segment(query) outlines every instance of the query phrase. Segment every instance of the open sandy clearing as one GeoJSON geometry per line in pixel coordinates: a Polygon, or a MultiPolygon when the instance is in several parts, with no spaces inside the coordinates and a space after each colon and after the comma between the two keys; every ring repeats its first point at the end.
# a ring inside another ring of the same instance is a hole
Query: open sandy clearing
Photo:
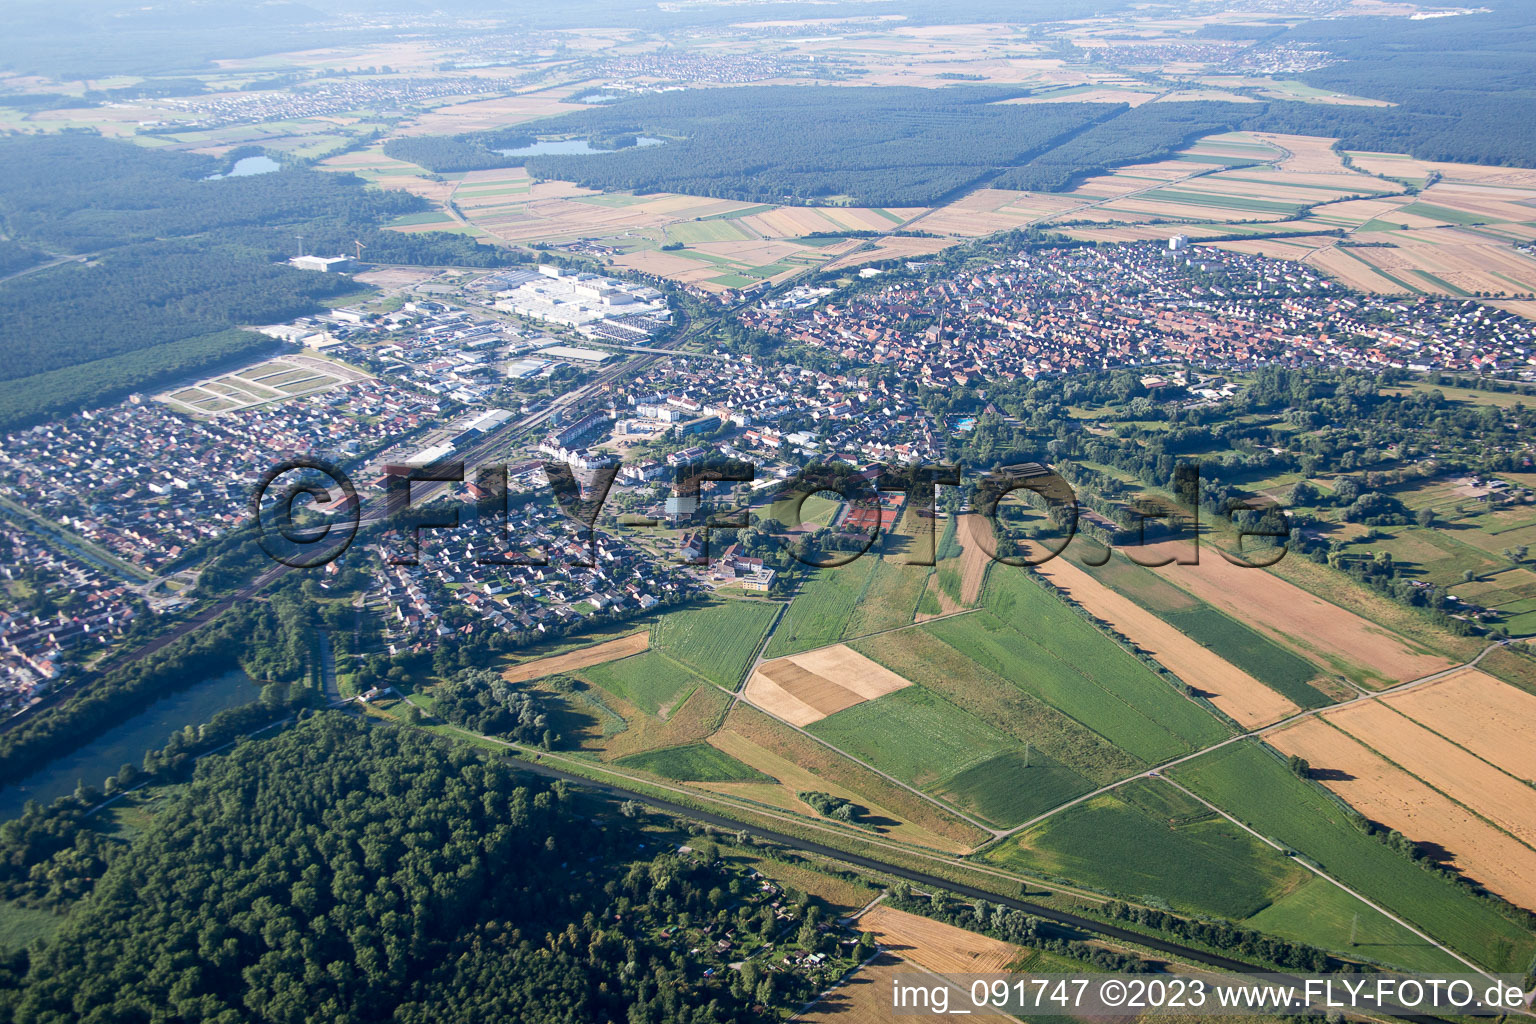
{"type": "Polygon", "coordinates": [[[511,682],[524,682],[554,674],[568,672],[616,660],[643,652],[649,648],[649,630],[633,634],[573,651],[512,666],[503,672],[503,678],[511,682]]]}
{"type": "Polygon", "coordinates": [[[1528,844],[1536,845],[1536,790],[1401,714],[1377,701],[1359,701],[1325,714],[1325,718],[1387,759],[1528,844]]]}
{"type": "Polygon", "coordinates": [[[1002,971],[1023,952],[1022,948],[925,917],[878,904],[859,919],[858,928],[873,934],[881,947],[932,971],[943,973],[986,973],[1002,971]]]}
{"type": "Polygon", "coordinates": [[[743,695],[750,703],[794,725],[803,727],[844,709],[912,685],[909,681],[846,646],[839,645],[774,660],[760,665],[749,680],[743,695]]]}
{"type": "Polygon", "coordinates": [[[1536,907],[1536,852],[1499,830],[1321,720],[1312,718],[1266,737],[1280,752],[1306,758],[1323,783],[1367,818],[1382,823],[1417,841],[1439,845],[1458,869],[1510,901],[1527,908],[1536,907]]]}
{"type": "MultiPolygon", "coordinates": [[[[1171,564],[1154,570],[1171,582],[1251,626],[1292,646],[1315,653],[1331,664],[1360,666],[1381,681],[1392,683],[1408,681],[1454,666],[1448,658],[1421,650],[1385,628],[1339,606],[1330,603],[1262,569],[1238,567],[1208,545],[1200,553],[1198,564],[1171,564]]],[[[1152,563],[1163,558],[1190,557],[1189,544],[1169,541],[1137,549],[1137,560],[1152,563]]]]}

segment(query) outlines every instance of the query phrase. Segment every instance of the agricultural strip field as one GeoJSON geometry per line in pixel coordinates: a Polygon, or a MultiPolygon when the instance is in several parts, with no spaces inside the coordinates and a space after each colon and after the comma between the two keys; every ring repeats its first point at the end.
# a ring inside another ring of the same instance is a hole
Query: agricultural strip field
{"type": "Polygon", "coordinates": [[[1017,748],[1009,738],[922,687],[913,686],[842,711],[810,725],[808,731],[839,748],[918,788],[930,788],[995,756],[1017,748]]]}
{"type": "Polygon", "coordinates": [[[707,738],[710,744],[777,781],[773,786],[746,783],[700,784],[702,788],[746,798],[814,817],[815,812],[797,798],[800,792],[820,791],[855,803],[864,809],[860,825],[878,834],[932,848],[958,852],[967,851],[986,839],[988,835],[967,822],[885,779],[861,765],[747,705],[737,703],[727,715],[721,728],[707,738]]]}
{"type": "Polygon", "coordinates": [[[503,677],[512,683],[524,682],[550,675],[572,672],[646,651],[650,643],[650,632],[642,631],[628,636],[581,648],[570,652],[513,665],[503,672],[503,677]]]}
{"type": "Polygon", "coordinates": [[[1357,827],[1350,812],[1316,783],[1296,777],[1266,746],[1242,740],[1172,769],[1172,775],[1180,782],[1266,836],[1307,856],[1336,878],[1490,969],[1524,971],[1536,953],[1536,934],[1502,914],[1495,905],[1422,868],[1357,827]]]}
{"type": "Polygon", "coordinates": [[[1046,701],[1141,760],[1154,763],[1223,739],[1229,734],[1217,719],[1161,678],[1063,602],[1018,570],[991,573],[984,590],[984,611],[925,624],[922,628],[993,672],[1046,701]]]}
{"type": "Polygon", "coordinates": [[[1196,800],[1159,779],[1140,779],[1062,812],[988,852],[988,860],[1038,875],[1062,877],[1125,897],[1165,902],[1179,910],[1242,921],[1298,888],[1312,876],[1279,853],[1196,800]]]}
{"type": "Polygon", "coordinates": [[[775,658],[833,644],[843,639],[845,628],[873,573],[878,560],[865,556],[845,565],[817,570],[804,581],[775,630],[764,651],[764,657],[775,658]]]}
{"type": "Polygon", "coordinates": [[[1323,720],[1309,719],[1267,737],[1281,753],[1306,758],[1325,786],[1367,818],[1379,822],[1416,841],[1432,843],[1444,850],[1444,858],[1459,870],[1510,901],[1526,908],[1536,906],[1536,852],[1414,775],[1323,720]]]}
{"type": "Polygon", "coordinates": [[[623,767],[637,768],[674,781],[709,782],[772,782],[770,778],[713,746],[706,743],[697,743],[626,756],[615,763],[623,767]]]}
{"type": "Polygon", "coordinates": [[[763,638],[779,611],[779,605],[761,601],[723,600],[704,605],[672,610],[658,620],[652,630],[652,644],[669,657],[685,665],[712,682],[733,690],[741,684],[763,638]]]}
{"type": "Polygon", "coordinates": [[[624,699],[649,714],[664,718],[668,717],[673,706],[697,687],[705,684],[704,680],[684,666],[656,650],[650,650],[623,659],[591,665],[574,671],[580,678],[624,699]]]}
{"type": "MultiPolygon", "coordinates": [[[[1265,570],[1236,566],[1207,545],[1197,564],[1170,564],[1152,571],[1244,624],[1322,662],[1363,685],[1388,685],[1418,678],[1453,666],[1453,662],[1352,612],[1317,597],[1265,570]]],[[[1189,546],[1176,541],[1146,546],[1140,551],[1143,562],[1190,556],[1189,546]]]]}
{"type": "Polygon", "coordinates": [[[1382,703],[1406,715],[1478,757],[1527,782],[1536,782],[1536,745],[1531,742],[1536,733],[1536,696],[1475,669],[1467,669],[1435,682],[1380,699],[1382,703]]]}
{"type": "MultiPolygon", "coordinates": [[[[823,995],[803,1013],[793,1019],[802,1024],[890,1024],[895,980],[899,976],[912,976],[914,965],[888,953],[883,953],[850,975],[839,985],[823,995]]],[[[1001,1013],[979,1012],[972,1014],[972,1020],[1010,1024],[1017,1019],[1001,1013]]],[[[958,986],[951,986],[950,1005],[962,1006],[969,995],[958,986]]],[[[942,980],[934,976],[928,982],[937,984],[942,980]]]]}
{"type": "Polygon", "coordinates": [[[859,918],[858,930],[872,933],[882,948],[930,970],[941,973],[991,973],[1004,971],[1027,951],[1023,948],[923,916],[878,904],[859,918]]]}
{"type": "MultiPolygon", "coordinates": [[[[1065,556],[1044,563],[1036,570],[1095,617],[1104,621],[1246,729],[1276,722],[1300,710],[1300,706],[1286,691],[1308,699],[1308,707],[1328,703],[1327,698],[1304,682],[1316,673],[1310,665],[1206,606],[1189,599],[1190,608],[1164,607],[1155,613],[1105,584],[1097,574],[1065,556]],[[1272,685],[1222,656],[1227,653],[1239,654],[1255,669],[1283,680],[1287,686],[1272,685]],[[1231,639],[1220,648],[1190,627],[1225,626],[1223,639],[1231,639]],[[1272,661],[1262,656],[1271,653],[1280,657],[1272,661]]],[[[1115,572],[1134,577],[1131,568],[1145,574],[1147,578],[1134,580],[1145,590],[1168,585],[1139,566],[1115,566],[1115,572]]]]}
{"type": "Polygon", "coordinates": [[[1303,942],[1352,957],[1362,957],[1390,966],[1420,971],[1462,973],[1466,966],[1326,879],[1312,875],[1311,880],[1242,923],[1246,926],[1282,938],[1303,942]]]}
{"type": "Polygon", "coordinates": [[[753,674],[742,695],[756,706],[794,725],[804,727],[842,710],[912,685],[909,681],[846,646],[840,645],[762,663],[753,674]]]}
{"type": "Polygon", "coordinates": [[[1072,784],[1083,792],[1145,769],[1146,763],[1118,748],[1103,737],[1025,689],[973,661],[923,629],[906,629],[854,642],[852,646],[888,668],[938,694],[995,729],[1031,747],[1030,776],[1022,780],[1027,791],[1057,789],[1032,776],[1047,774],[1052,764],[1058,764],[1081,778],[1072,784]]]}

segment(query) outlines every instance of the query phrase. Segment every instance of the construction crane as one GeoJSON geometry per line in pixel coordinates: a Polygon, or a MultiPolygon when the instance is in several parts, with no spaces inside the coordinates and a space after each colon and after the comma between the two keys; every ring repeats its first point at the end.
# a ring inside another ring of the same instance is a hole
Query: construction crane
{"type": "Polygon", "coordinates": [[[368,247],[359,240],[354,239],[354,245],[356,248],[356,260],[360,263],[362,259],[362,251],[368,247]]]}
{"type": "Polygon", "coordinates": [[[304,257],[303,235],[297,235],[298,247],[298,257],[304,257]]]}

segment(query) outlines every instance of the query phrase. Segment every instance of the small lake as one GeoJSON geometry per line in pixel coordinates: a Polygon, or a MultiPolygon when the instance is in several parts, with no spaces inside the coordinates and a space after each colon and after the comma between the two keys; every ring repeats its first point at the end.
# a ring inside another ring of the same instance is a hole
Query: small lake
{"type": "MultiPolygon", "coordinates": [[[[583,155],[623,151],[594,148],[587,139],[570,139],[554,141],[541,141],[528,146],[512,149],[500,149],[495,152],[509,156],[552,155],[583,155]]],[[[635,147],[624,148],[640,148],[664,144],[666,140],[659,138],[644,136],[638,136],[635,147]]]]}
{"type": "Polygon", "coordinates": [[[235,162],[228,174],[215,174],[207,176],[204,180],[217,180],[227,177],[241,177],[273,172],[279,170],[281,165],[276,161],[265,155],[259,155],[243,158],[235,162]]]}
{"type": "Polygon", "coordinates": [[[20,815],[29,799],[46,805],[58,797],[72,793],[80,780],[98,789],[126,763],[141,766],[145,752],[163,747],[183,726],[203,724],[220,711],[244,705],[260,697],[260,688],[239,670],[206,680],[178,693],[164,697],[75,752],[57,759],[17,784],[0,789],[0,822],[20,815]]]}

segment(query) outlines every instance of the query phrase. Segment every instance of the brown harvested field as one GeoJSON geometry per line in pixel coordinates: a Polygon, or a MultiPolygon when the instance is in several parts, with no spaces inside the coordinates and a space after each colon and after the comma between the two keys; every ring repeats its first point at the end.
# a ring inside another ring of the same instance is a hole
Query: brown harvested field
{"type": "Polygon", "coordinates": [[[1363,291],[1381,294],[1398,294],[1410,290],[1380,273],[1373,265],[1356,255],[1359,250],[1330,247],[1319,250],[1307,257],[1304,261],[1350,287],[1363,291]]]}
{"type": "Polygon", "coordinates": [[[921,216],[913,227],[936,233],[968,237],[976,237],[1027,225],[1042,218],[1080,208],[1085,200],[1063,196],[998,189],[980,189],[921,216]]]}
{"type": "MultiPolygon", "coordinates": [[[[1337,605],[1329,603],[1265,570],[1234,565],[1207,544],[1196,565],[1173,564],[1153,570],[1172,582],[1251,627],[1271,635],[1290,646],[1313,654],[1348,675],[1347,667],[1356,666],[1378,682],[1391,684],[1412,680],[1452,667],[1455,662],[1426,650],[1383,627],[1337,605]]],[[[1168,557],[1189,556],[1188,544],[1165,542],[1138,550],[1138,560],[1145,562],[1168,557]]]]}
{"type": "Polygon", "coordinates": [[[948,852],[968,852],[988,835],[912,793],[894,785],[850,759],[772,719],[749,705],[738,703],[727,714],[723,726],[706,740],[712,745],[778,781],[778,795],[765,792],[769,787],[751,783],[694,783],[698,788],[745,797],[815,817],[814,811],[797,799],[800,792],[820,791],[864,806],[877,834],[948,852]]]}
{"type": "Polygon", "coordinates": [[[912,685],[909,681],[844,645],[838,645],[767,662],[760,665],[749,680],[742,695],[754,705],[794,725],[803,727],[844,709],[912,685]]]}
{"type": "Polygon", "coordinates": [[[1364,178],[1368,176],[1350,170],[1342,162],[1341,155],[1333,151],[1332,146],[1338,140],[1331,138],[1258,132],[1249,132],[1249,137],[1285,151],[1287,155],[1277,162],[1276,166],[1281,170],[1308,173],[1329,173],[1364,178]]]}
{"type": "MultiPolygon", "coordinates": [[[[1536,846],[1536,790],[1425,727],[1438,721],[1422,724],[1377,701],[1363,700],[1324,714],[1325,719],[1403,769],[1530,845],[1536,846]]],[[[1522,745],[1530,745],[1530,732],[1522,745]]]]}
{"type": "Polygon", "coordinates": [[[882,905],[877,905],[859,918],[857,928],[873,934],[881,947],[929,970],[941,973],[987,973],[1002,972],[1024,952],[1023,948],[935,920],[882,905]]]}
{"type": "Polygon", "coordinates": [[[503,677],[510,682],[523,682],[555,674],[569,672],[619,659],[643,652],[648,649],[650,634],[647,630],[573,651],[515,665],[503,671],[503,677]]]}
{"type": "Polygon", "coordinates": [[[867,250],[859,250],[823,265],[826,270],[842,269],[872,262],[929,255],[955,244],[955,240],[950,238],[908,237],[886,236],[873,241],[874,248],[867,250]]]}
{"type": "Polygon", "coordinates": [[[1516,905],[1536,909],[1536,852],[1488,823],[1320,719],[1311,718],[1266,737],[1281,753],[1304,757],[1327,787],[1365,816],[1398,831],[1413,840],[1442,847],[1451,865],[1516,905]]]}
{"type": "MultiPolygon", "coordinates": [[[[892,1021],[902,1019],[893,1017],[895,977],[921,973],[911,964],[889,954],[882,954],[865,966],[859,969],[792,1020],[809,1024],[888,1024],[892,1021]]],[[[969,1005],[969,993],[952,984],[949,999],[950,1007],[963,1008],[969,1005]]],[[[1014,1022],[1015,1018],[997,1013],[976,1011],[970,1014],[976,1021],[1014,1022]]],[[[924,975],[923,984],[932,984],[941,980],[924,975]]]]}
{"type": "Polygon", "coordinates": [[[974,607],[979,601],[982,587],[987,569],[992,560],[991,551],[995,550],[989,523],[984,517],[973,513],[962,516],[956,530],[962,543],[960,601],[966,607],[974,607]]]}
{"type": "Polygon", "coordinates": [[[1248,730],[1273,723],[1297,713],[1301,707],[1184,634],[1164,620],[1105,585],[1065,557],[1058,557],[1042,564],[1037,570],[1091,613],[1106,622],[1184,682],[1196,688],[1220,710],[1248,730]]]}

